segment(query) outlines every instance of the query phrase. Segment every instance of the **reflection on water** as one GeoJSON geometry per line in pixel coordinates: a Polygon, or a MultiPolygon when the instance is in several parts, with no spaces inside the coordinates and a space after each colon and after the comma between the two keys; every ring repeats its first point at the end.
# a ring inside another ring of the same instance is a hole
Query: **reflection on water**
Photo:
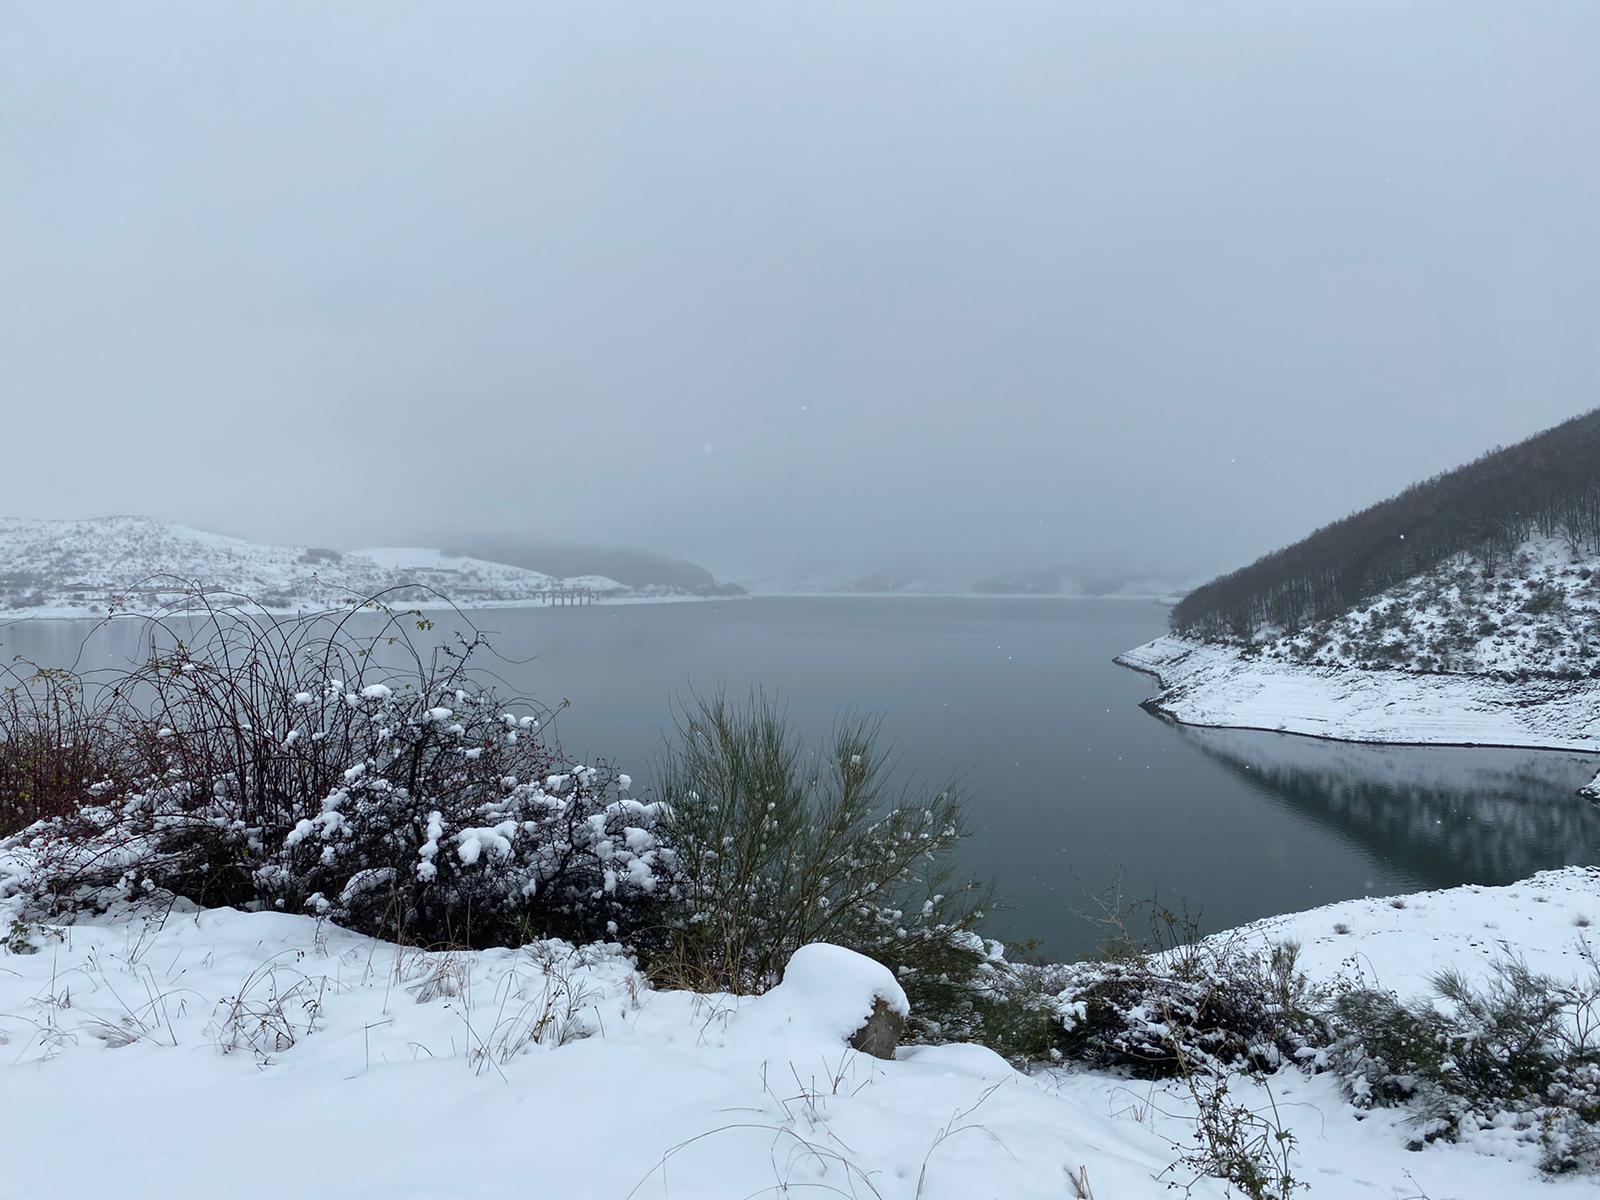
{"type": "Polygon", "coordinates": [[[1593,772],[1593,758],[1560,752],[1363,745],[1231,730],[1177,727],[1184,741],[1224,767],[1259,794],[1357,844],[1379,858],[1399,864],[1429,887],[1453,886],[1464,881],[1506,883],[1552,867],[1594,861],[1600,848],[1600,805],[1574,795],[1593,772]]]}

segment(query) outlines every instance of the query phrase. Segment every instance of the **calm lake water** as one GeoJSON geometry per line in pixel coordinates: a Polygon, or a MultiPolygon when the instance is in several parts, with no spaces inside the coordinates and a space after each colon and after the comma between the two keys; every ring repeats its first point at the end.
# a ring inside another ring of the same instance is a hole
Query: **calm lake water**
{"type": "MultiPolygon", "coordinates": [[[[1197,908],[1210,929],[1346,898],[1475,882],[1500,884],[1555,865],[1600,862],[1600,808],[1573,793],[1594,774],[1594,760],[1569,753],[1355,746],[1266,733],[1187,729],[1166,724],[1138,708],[1154,681],[1114,665],[1111,657],[1162,632],[1165,610],[1145,603],[1047,600],[774,598],[712,603],[489,611],[473,615],[508,661],[493,664],[510,689],[550,704],[572,701],[557,723],[562,742],[575,759],[606,757],[645,781],[667,730],[674,696],[723,687],[736,696],[758,686],[781,699],[799,731],[821,739],[842,708],[879,714],[907,773],[937,781],[963,774],[976,832],[968,854],[977,872],[996,878],[1009,908],[995,915],[990,932],[1007,939],[1035,938],[1050,957],[1078,957],[1100,942],[1095,899],[1111,892],[1197,908]]],[[[0,627],[0,655],[64,666],[78,656],[87,622],[22,622],[0,627]]],[[[139,624],[131,621],[96,634],[80,665],[94,668],[138,652],[139,624]]]]}

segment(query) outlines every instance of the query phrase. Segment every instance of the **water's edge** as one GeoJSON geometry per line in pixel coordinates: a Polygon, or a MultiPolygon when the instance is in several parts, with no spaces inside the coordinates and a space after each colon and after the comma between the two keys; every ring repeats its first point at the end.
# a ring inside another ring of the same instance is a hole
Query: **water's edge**
{"type": "MultiPolygon", "coordinates": [[[[1285,734],[1308,739],[1352,744],[1473,749],[1508,749],[1571,753],[1600,753],[1595,737],[1583,730],[1563,731],[1547,739],[1514,737],[1501,740],[1430,738],[1347,731],[1311,730],[1290,720],[1271,725],[1243,718],[1232,719],[1201,715],[1227,710],[1233,702],[1215,685],[1246,683],[1268,687],[1273,677],[1297,670],[1292,665],[1272,664],[1274,671],[1253,673],[1250,666],[1225,646],[1215,648],[1218,655],[1227,655],[1232,661],[1203,675],[1197,670],[1180,679],[1171,669],[1189,655],[1140,654],[1166,638],[1113,657],[1114,664],[1154,679],[1159,693],[1138,703],[1144,711],[1170,724],[1200,728],[1232,729],[1285,734]]],[[[1459,690],[1458,716],[1464,719],[1483,698],[1473,692],[1482,687],[1507,688],[1505,681],[1485,676],[1417,676],[1444,685],[1436,691],[1459,690]]],[[[1337,676],[1345,681],[1360,680],[1372,689],[1381,689],[1395,673],[1380,673],[1331,668],[1322,673],[1306,672],[1306,678],[1337,676]]],[[[1337,699],[1330,688],[1329,705],[1333,720],[1359,721],[1359,706],[1352,704],[1339,713],[1337,699]]],[[[1564,690],[1561,699],[1584,698],[1598,690],[1587,680],[1564,690]]],[[[1522,710],[1533,710],[1549,703],[1549,698],[1531,694],[1517,704],[1522,710]]],[[[1594,797],[1600,778],[1583,790],[1581,794],[1594,797]]],[[[1593,715],[1600,722],[1599,705],[1593,715]]]]}

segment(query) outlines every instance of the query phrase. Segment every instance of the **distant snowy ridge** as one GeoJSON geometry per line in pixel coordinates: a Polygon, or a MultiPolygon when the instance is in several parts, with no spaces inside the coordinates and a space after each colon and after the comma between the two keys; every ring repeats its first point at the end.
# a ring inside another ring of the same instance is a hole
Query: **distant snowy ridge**
{"type": "Polygon", "coordinates": [[[125,611],[153,611],[181,594],[184,580],[215,592],[247,597],[269,611],[332,607],[383,592],[392,603],[427,606],[448,602],[466,608],[536,604],[554,590],[581,591],[602,602],[681,598],[669,589],[630,589],[614,580],[596,576],[562,579],[519,567],[422,548],[377,548],[343,553],[319,548],[263,545],[144,517],[122,516],[75,521],[0,519],[0,617],[98,617],[114,605],[125,611]]]}
{"type": "Polygon", "coordinates": [[[1385,743],[1518,747],[1600,752],[1600,678],[1509,680],[1490,676],[1367,670],[1291,663],[1255,656],[1240,648],[1166,635],[1118,657],[1118,663],[1157,677],[1161,691],[1146,703],[1152,710],[1185,724],[1276,731],[1342,740],[1385,743]]]}

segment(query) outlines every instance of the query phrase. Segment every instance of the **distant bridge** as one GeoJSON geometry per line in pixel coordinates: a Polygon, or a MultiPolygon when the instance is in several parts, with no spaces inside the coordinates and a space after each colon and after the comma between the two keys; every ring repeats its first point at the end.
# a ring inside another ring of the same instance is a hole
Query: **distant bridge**
{"type": "Polygon", "coordinates": [[[541,604],[554,605],[585,605],[593,603],[596,595],[594,589],[588,587],[568,586],[556,586],[538,591],[536,595],[541,604]]]}

